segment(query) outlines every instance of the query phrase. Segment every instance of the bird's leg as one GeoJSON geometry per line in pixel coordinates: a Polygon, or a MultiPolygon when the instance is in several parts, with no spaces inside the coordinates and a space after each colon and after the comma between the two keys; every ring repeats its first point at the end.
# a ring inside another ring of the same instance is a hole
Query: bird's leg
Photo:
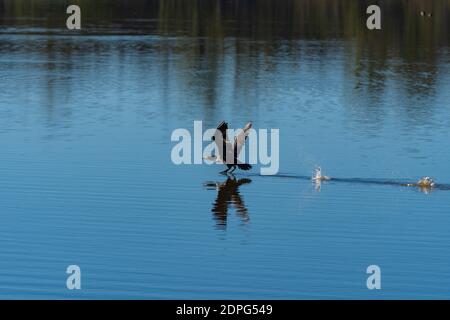
{"type": "Polygon", "coordinates": [[[228,171],[227,176],[229,179],[236,180],[236,178],[232,172],[229,172],[228,171]]]}
{"type": "Polygon", "coordinates": [[[232,168],[232,170],[228,173],[233,173],[236,169],[236,165],[235,164],[232,168]]]}

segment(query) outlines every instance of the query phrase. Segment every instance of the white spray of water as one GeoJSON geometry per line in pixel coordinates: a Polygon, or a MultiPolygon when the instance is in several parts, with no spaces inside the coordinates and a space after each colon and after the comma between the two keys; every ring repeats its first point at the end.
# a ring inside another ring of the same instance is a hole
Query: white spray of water
{"type": "Polygon", "coordinates": [[[434,180],[430,177],[427,176],[422,178],[417,182],[417,184],[419,187],[428,187],[428,188],[436,186],[434,180]]]}
{"type": "Polygon", "coordinates": [[[319,181],[330,180],[331,178],[327,176],[322,175],[322,171],[320,166],[316,166],[316,167],[313,173],[312,178],[313,181],[319,181]]]}

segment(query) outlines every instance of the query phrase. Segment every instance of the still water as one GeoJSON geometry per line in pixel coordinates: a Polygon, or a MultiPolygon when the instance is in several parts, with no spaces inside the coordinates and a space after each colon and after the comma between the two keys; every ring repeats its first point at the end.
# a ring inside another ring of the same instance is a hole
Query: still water
{"type": "MultiPolygon", "coordinates": [[[[261,35],[236,33],[234,19],[223,27],[221,35],[196,35],[169,19],[181,32],[169,32],[160,20],[148,19],[148,34],[130,27],[132,20],[90,26],[86,32],[73,34],[30,18],[20,20],[13,11],[4,15],[0,29],[0,298],[128,298],[233,299],[362,298],[450,298],[450,191],[440,187],[430,191],[401,185],[429,175],[446,187],[450,182],[449,162],[450,158],[450,49],[446,38],[434,37],[432,41],[380,37],[361,43],[357,36],[309,34],[261,35]],[[193,121],[202,120],[205,127],[214,127],[224,119],[235,129],[252,120],[255,128],[280,128],[280,171],[278,176],[260,176],[258,165],[250,172],[237,171],[233,180],[219,174],[221,166],[195,165],[175,166],[170,160],[172,130],[179,128],[193,130],[193,121]],[[81,266],[82,290],[66,290],[66,267],[72,264],[81,266]],[[373,264],[381,266],[382,290],[368,290],[366,268],[373,264]],[[320,188],[308,178],[319,164],[324,174],[338,179],[322,182],[320,188]]],[[[447,26],[444,18],[444,27],[420,25],[434,35],[447,26]]]]}

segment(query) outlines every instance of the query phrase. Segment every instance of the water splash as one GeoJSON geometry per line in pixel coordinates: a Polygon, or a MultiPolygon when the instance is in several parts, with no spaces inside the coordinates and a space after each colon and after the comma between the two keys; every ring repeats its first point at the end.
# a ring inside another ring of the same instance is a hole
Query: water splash
{"type": "Polygon", "coordinates": [[[418,186],[421,187],[427,187],[431,188],[435,186],[436,185],[433,179],[427,176],[420,179],[417,183],[418,186]]]}
{"type": "Polygon", "coordinates": [[[322,175],[322,171],[320,166],[316,166],[316,167],[313,173],[312,180],[317,182],[318,181],[322,181],[331,180],[331,178],[327,176],[322,175]]]}
{"type": "Polygon", "coordinates": [[[418,187],[420,190],[421,191],[426,194],[430,193],[436,186],[436,184],[432,178],[428,176],[425,176],[420,179],[415,183],[409,183],[405,185],[407,186],[418,187]]]}
{"type": "Polygon", "coordinates": [[[322,175],[322,171],[320,166],[316,166],[312,176],[312,180],[314,184],[316,191],[320,191],[321,189],[321,182],[324,181],[331,180],[331,178],[327,176],[322,175]]]}

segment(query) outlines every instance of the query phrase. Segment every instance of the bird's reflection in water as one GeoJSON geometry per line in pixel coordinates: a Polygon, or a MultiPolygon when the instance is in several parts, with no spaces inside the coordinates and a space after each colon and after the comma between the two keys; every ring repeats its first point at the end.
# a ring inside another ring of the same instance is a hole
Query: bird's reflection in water
{"type": "Polygon", "coordinates": [[[240,185],[251,183],[251,180],[247,178],[237,179],[232,175],[228,175],[227,180],[221,183],[215,182],[207,182],[204,184],[207,189],[212,190],[217,190],[217,196],[212,209],[217,226],[220,229],[226,229],[227,223],[229,205],[230,206],[234,207],[238,216],[239,216],[243,223],[247,223],[249,219],[248,211],[240,194],[239,189],[240,185]]]}

